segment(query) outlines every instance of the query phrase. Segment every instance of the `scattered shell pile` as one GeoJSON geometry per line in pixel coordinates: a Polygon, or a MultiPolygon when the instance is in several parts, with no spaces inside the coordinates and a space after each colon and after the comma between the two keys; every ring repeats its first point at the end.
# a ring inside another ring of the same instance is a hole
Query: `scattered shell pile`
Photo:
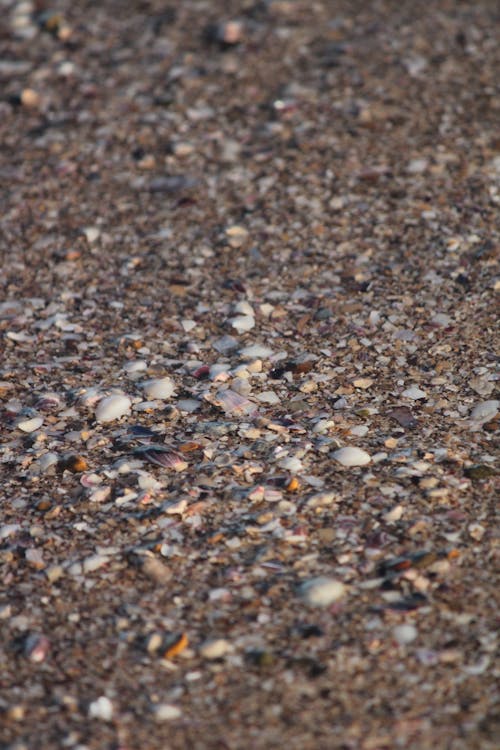
{"type": "Polygon", "coordinates": [[[0,719],[5,750],[65,747],[92,750],[107,748],[361,748],[494,748],[496,609],[494,514],[500,405],[495,357],[499,188],[497,58],[491,2],[432,3],[428,15],[416,13],[416,3],[237,2],[229,18],[225,2],[129,3],[125,17],[115,2],[43,4],[8,1],[4,9],[8,27],[0,60],[1,185],[0,402],[0,559],[3,585],[0,592],[0,719]]]}

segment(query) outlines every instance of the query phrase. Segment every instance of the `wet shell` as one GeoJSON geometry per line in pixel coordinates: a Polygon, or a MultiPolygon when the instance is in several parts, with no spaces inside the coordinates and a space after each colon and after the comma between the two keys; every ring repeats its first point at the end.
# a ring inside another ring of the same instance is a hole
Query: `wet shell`
{"type": "Polygon", "coordinates": [[[174,470],[180,472],[187,468],[188,464],[180,453],[168,447],[159,445],[149,445],[137,448],[133,453],[138,457],[155,465],[174,470]]]}
{"type": "Polygon", "coordinates": [[[146,381],[142,384],[146,397],[150,399],[167,399],[171,397],[174,391],[175,383],[168,377],[157,379],[146,381]]]}
{"type": "Polygon", "coordinates": [[[120,418],[129,413],[131,406],[131,402],[129,398],[123,395],[116,394],[106,397],[99,402],[96,409],[95,415],[97,422],[108,422],[120,418]]]}
{"type": "Polygon", "coordinates": [[[205,397],[207,401],[220,408],[228,415],[246,415],[255,410],[255,406],[251,401],[232,390],[228,389],[229,390],[220,390],[215,395],[207,394],[205,397]]]}
{"type": "Polygon", "coordinates": [[[326,607],[338,600],[345,594],[345,587],[343,583],[337,580],[326,577],[318,577],[305,582],[300,588],[300,595],[304,602],[310,606],[315,607],[326,607]]]}
{"type": "Polygon", "coordinates": [[[370,455],[362,449],[352,446],[348,446],[338,450],[333,453],[333,458],[341,464],[347,467],[362,466],[368,464],[371,460],[370,455]]]}

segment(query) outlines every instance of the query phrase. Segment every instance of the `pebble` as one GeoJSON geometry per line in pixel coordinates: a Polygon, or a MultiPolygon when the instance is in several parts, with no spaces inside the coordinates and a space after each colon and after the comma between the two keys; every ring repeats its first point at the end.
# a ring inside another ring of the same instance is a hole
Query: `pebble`
{"type": "Polygon", "coordinates": [[[175,385],[173,381],[168,377],[146,381],[142,385],[146,396],[151,399],[167,399],[171,397],[174,391],[175,385]]]}
{"type": "Polygon", "coordinates": [[[241,334],[250,330],[255,327],[255,317],[248,315],[239,315],[235,317],[230,319],[231,326],[237,330],[237,332],[241,334]]]}
{"type": "Polygon", "coordinates": [[[153,710],[156,721],[160,722],[165,721],[171,721],[180,718],[182,712],[180,708],[172,704],[165,703],[156,705],[153,710]]]}
{"type": "Polygon", "coordinates": [[[84,573],[88,573],[97,570],[105,565],[109,562],[109,556],[99,554],[95,554],[89,556],[82,561],[82,567],[84,573]]]}
{"type": "Polygon", "coordinates": [[[90,703],[88,711],[89,718],[94,719],[98,719],[104,721],[111,721],[113,717],[113,706],[110,700],[105,696],[101,696],[94,701],[90,703]]]}
{"type": "Polygon", "coordinates": [[[98,404],[95,413],[96,421],[101,423],[115,420],[120,418],[130,412],[131,405],[131,401],[127,396],[116,394],[103,398],[98,404]]]}
{"type": "Polygon", "coordinates": [[[239,353],[243,358],[248,359],[267,359],[272,355],[273,351],[272,349],[264,345],[258,344],[254,344],[245,347],[241,349],[239,353]]]}
{"type": "Polygon", "coordinates": [[[302,584],[300,588],[300,596],[307,605],[315,607],[327,607],[344,596],[346,590],[343,583],[334,579],[326,577],[317,577],[302,584]]]}
{"type": "Polygon", "coordinates": [[[424,399],[427,398],[427,393],[416,386],[412,386],[404,391],[403,390],[402,396],[414,400],[424,399]]]}
{"type": "Polygon", "coordinates": [[[474,420],[484,422],[489,421],[497,415],[500,407],[500,400],[489,400],[477,404],[473,409],[471,413],[471,418],[474,420]]]}
{"type": "Polygon", "coordinates": [[[273,391],[265,391],[257,395],[256,398],[262,403],[267,403],[273,405],[280,403],[280,399],[278,395],[273,391]]]}
{"type": "Polygon", "coordinates": [[[208,660],[213,660],[218,659],[233,651],[233,647],[231,643],[225,639],[220,638],[218,639],[211,639],[204,642],[200,647],[199,652],[202,657],[208,660]]]}
{"type": "Polygon", "coordinates": [[[417,629],[414,625],[410,624],[402,624],[394,628],[392,632],[395,639],[399,645],[406,645],[410,643],[416,639],[418,635],[417,629]]]}
{"type": "Polygon", "coordinates": [[[339,449],[333,453],[333,458],[341,464],[347,467],[362,466],[368,464],[371,460],[370,455],[362,449],[352,446],[348,446],[339,449]]]}

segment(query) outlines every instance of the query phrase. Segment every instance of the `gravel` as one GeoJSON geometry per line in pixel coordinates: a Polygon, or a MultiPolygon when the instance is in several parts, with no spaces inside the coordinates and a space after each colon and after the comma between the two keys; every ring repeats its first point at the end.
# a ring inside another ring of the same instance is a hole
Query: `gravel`
{"type": "Polygon", "coordinates": [[[499,400],[496,350],[500,187],[497,10],[489,0],[427,3],[349,0],[130,2],[28,2],[5,0],[0,59],[0,268],[1,567],[0,636],[2,747],[181,750],[302,748],[319,750],[445,747],[454,750],[498,747],[498,580],[495,573],[499,400]]]}

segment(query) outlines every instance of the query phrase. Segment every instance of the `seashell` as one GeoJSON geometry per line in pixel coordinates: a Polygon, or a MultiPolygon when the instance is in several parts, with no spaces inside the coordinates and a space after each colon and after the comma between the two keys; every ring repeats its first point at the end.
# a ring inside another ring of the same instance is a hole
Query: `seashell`
{"type": "Polygon", "coordinates": [[[489,421],[495,417],[500,407],[500,400],[490,400],[479,403],[473,409],[471,413],[471,419],[479,421],[489,421]]]}
{"type": "Polygon", "coordinates": [[[157,379],[146,381],[142,384],[145,394],[150,399],[167,399],[171,397],[174,391],[175,385],[173,381],[168,377],[157,379]]]}
{"type": "Polygon", "coordinates": [[[250,359],[250,360],[258,358],[261,359],[267,359],[272,355],[273,351],[272,349],[263,345],[258,344],[254,344],[245,347],[241,349],[239,353],[245,359],[250,359]]]}
{"type": "Polygon", "coordinates": [[[247,415],[250,413],[255,411],[255,406],[250,400],[230,389],[225,390],[219,390],[215,395],[209,394],[205,394],[205,399],[214,405],[222,409],[227,415],[247,415]]]}
{"type": "Polygon", "coordinates": [[[55,393],[45,393],[40,395],[35,405],[38,410],[44,412],[48,413],[59,410],[63,405],[62,399],[55,393]]]}
{"type": "Polygon", "coordinates": [[[134,452],[134,455],[158,466],[180,472],[187,468],[188,464],[180,453],[166,446],[158,445],[139,446],[134,452]]]}
{"type": "Polygon", "coordinates": [[[250,315],[237,315],[229,320],[232,327],[240,334],[248,331],[255,327],[255,318],[250,315]]]}
{"type": "Polygon", "coordinates": [[[333,458],[344,466],[349,467],[367,465],[371,460],[370,455],[362,449],[352,446],[348,446],[339,449],[333,453],[333,458]]]}
{"type": "Polygon", "coordinates": [[[108,422],[120,418],[130,412],[131,402],[127,396],[116,394],[104,398],[98,403],[95,414],[96,420],[98,422],[108,422]]]}
{"type": "Polygon", "coordinates": [[[427,393],[414,385],[402,392],[402,396],[414,400],[424,399],[427,398],[427,393]]]}
{"type": "Polygon", "coordinates": [[[28,635],[24,643],[23,650],[24,656],[34,663],[42,663],[46,658],[50,649],[50,641],[46,636],[42,634],[33,633],[28,635]]]}
{"type": "Polygon", "coordinates": [[[17,428],[26,433],[30,433],[35,431],[41,427],[43,423],[43,417],[34,417],[30,419],[22,419],[16,424],[17,428]]]}

